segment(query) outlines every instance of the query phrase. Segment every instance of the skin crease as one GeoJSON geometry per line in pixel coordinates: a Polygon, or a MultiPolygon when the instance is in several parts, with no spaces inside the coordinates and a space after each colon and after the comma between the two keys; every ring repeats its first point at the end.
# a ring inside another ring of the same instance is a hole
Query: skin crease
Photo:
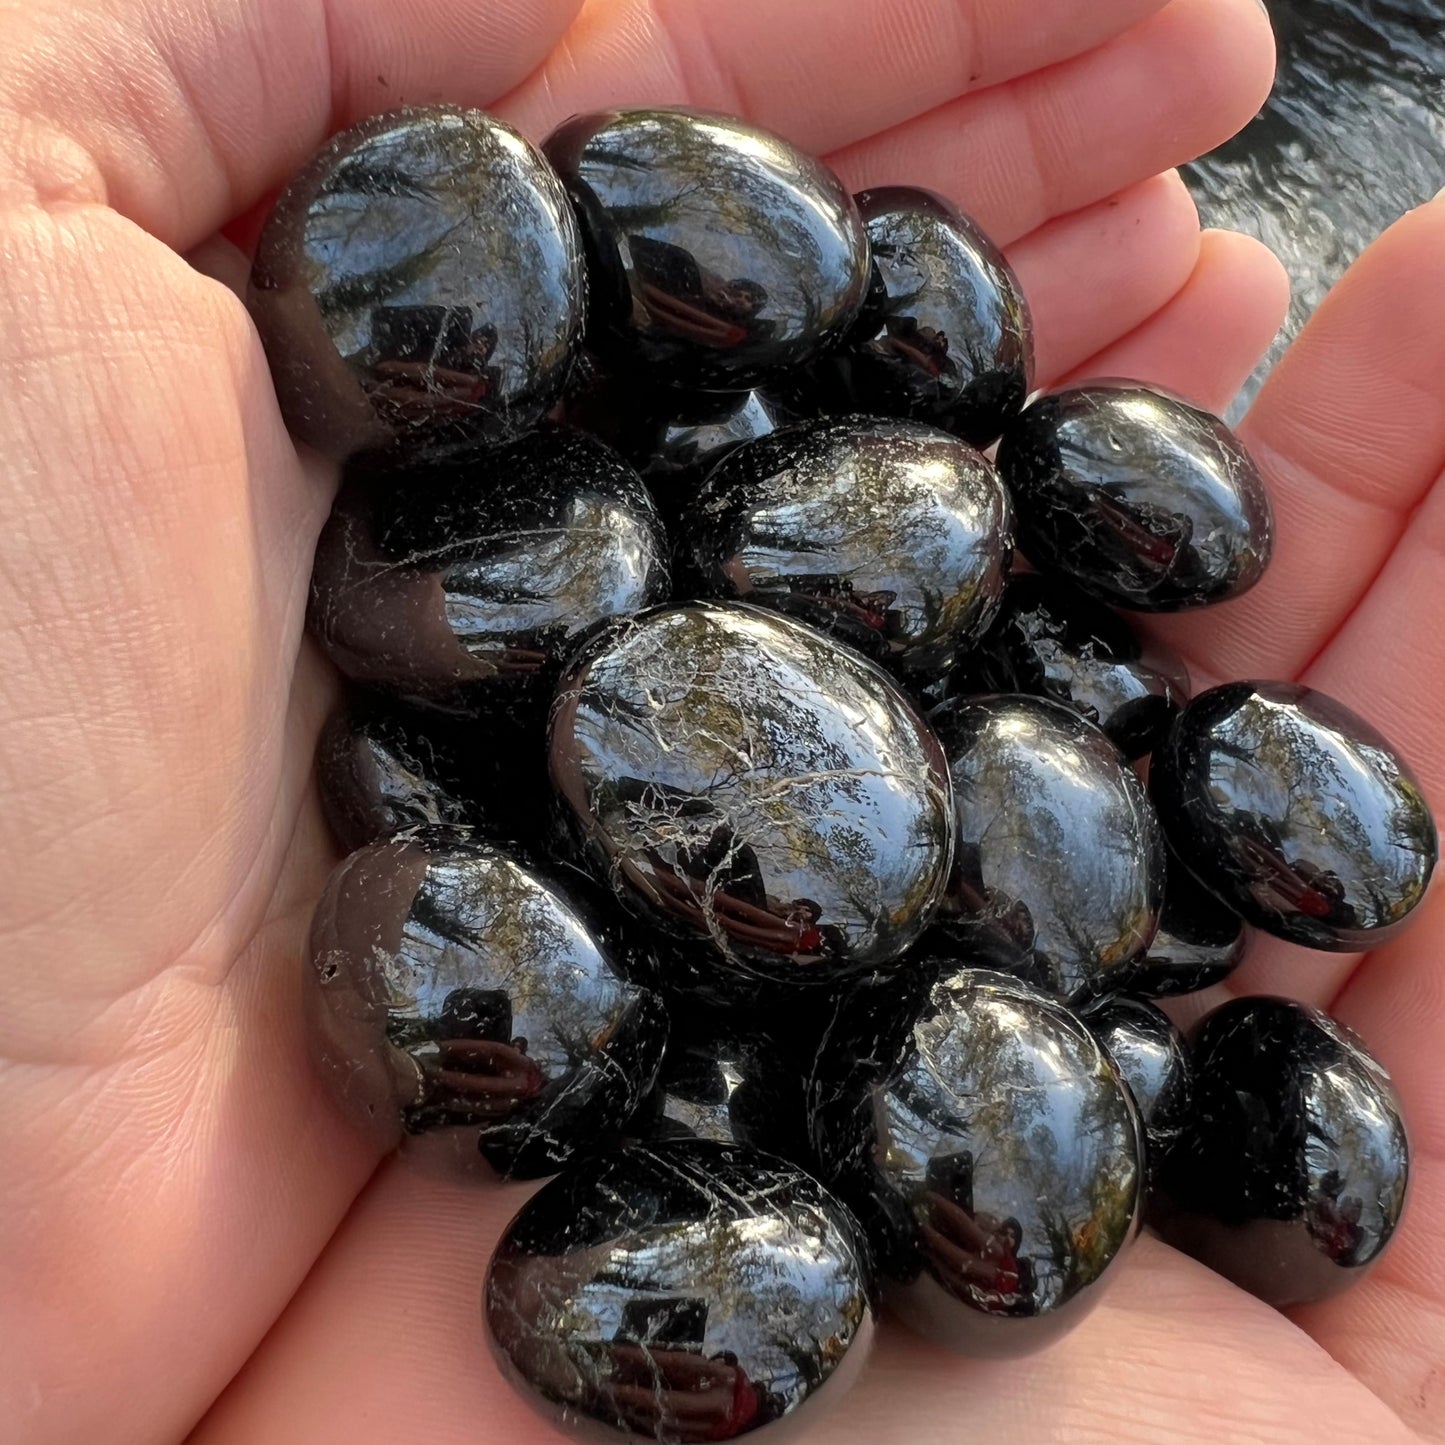
{"type": "MultiPolygon", "coordinates": [[[[1256,110],[1271,77],[1267,22],[1254,0],[271,0],[33,0],[0,8],[0,447],[6,522],[0,533],[0,929],[0,1419],[17,1445],[386,1441],[549,1441],[555,1438],[499,1381],[480,1337],[478,1298],[486,1252],[525,1189],[465,1189],[375,1161],[328,1109],[305,1066],[296,993],[304,927],[333,857],[308,780],[314,742],[335,683],[301,639],[306,578],[334,479],[285,437],[257,341],[237,296],[246,262],[215,234],[253,234],[255,210],[335,125],[408,99],[491,104],[535,138],[568,113],[611,102],[685,101],[741,112],[836,160],[850,186],[895,180],[945,189],[1009,248],[1037,309],[1042,379],[1126,371],[1221,407],[1263,351],[1284,312],[1280,269],[1249,241],[1199,233],[1177,177],[1148,178],[1223,140],[1256,110]]],[[[1355,1294],[1285,1319],[1146,1239],[1099,1311],[1052,1353],[1005,1366],[952,1360],[891,1327],[848,1405],[804,1438],[881,1443],[1005,1438],[1027,1442],[1396,1441],[1445,1436],[1445,1088],[1437,1066],[1445,977],[1430,942],[1445,925],[1438,893],[1410,935],[1364,961],[1260,951],[1239,984],[1332,1001],[1396,1075],[1416,1137],[1414,1205],[1393,1253],[1355,1294]]],[[[1445,804],[1445,761],[1434,733],[1445,687],[1439,474],[1445,463],[1445,204],[1405,217],[1350,274],[1266,390],[1245,430],[1267,472],[1281,523],[1277,566],[1256,595],[1166,628],[1202,681],[1246,670],[1306,677],[1370,715],[1412,758],[1438,808],[1445,804]]]]}

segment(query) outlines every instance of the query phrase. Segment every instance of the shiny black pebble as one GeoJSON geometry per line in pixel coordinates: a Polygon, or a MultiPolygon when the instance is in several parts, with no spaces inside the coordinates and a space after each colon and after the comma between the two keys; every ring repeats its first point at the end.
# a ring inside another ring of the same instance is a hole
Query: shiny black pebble
{"type": "Polygon", "coordinates": [[[912,671],[941,672],[989,627],[999,607],[1012,557],[1012,520],[1008,496],[990,464],[974,448],[934,428],[907,421],[858,417],[799,423],[733,451],[712,471],[689,516],[684,538],[689,562],[706,592],[774,608],[832,633],[868,654],[912,671]]]}
{"type": "Polygon", "coordinates": [[[592,309],[587,342],[615,369],[668,385],[707,390],[745,390],[808,360],[842,336],[856,319],[869,285],[868,241],[855,203],[832,173],[782,140],[733,118],[682,109],[637,109],[576,116],[551,136],[544,149],[573,196],[587,247],[592,309]]]}
{"type": "Polygon", "coordinates": [[[1039,570],[1064,574],[1104,601],[1135,611],[1174,611],[1221,602],[1245,592],[1261,578],[1272,549],[1272,515],[1263,482],[1248,452],[1220,420],[1180,399],[1134,382],[1097,382],[1040,398],[1009,426],[998,451],[998,466],[1015,499],[1021,548],[1039,570]]]}
{"type": "Polygon", "coordinates": [[[1148,1001],[1116,996],[1097,1001],[1083,1011],[1081,1017],[1119,1071],[1132,1096],[1144,1135],[1151,1184],[1159,1171],[1165,1168],[1192,1114],[1194,1099],[1193,1068],[1184,1038],[1168,1016],[1148,1001]]]}
{"type": "Polygon", "coordinates": [[[305,1005],[321,1073],[346,1115],[376,1142],[387,1147],[404,1141],[464,1172],[478,1151],[501,1174],[528,1178],[555,1171],[578,1148],[623,1128],[654,1081],[666,1042],[666,1016],[658,999],[620,979],[569,899],[535,872],[493,846],[440,832],[379,842],[349,856],[332,875],[313,920],[305,1005]]]}
{"type": "Polygon", "coordinates": [[[1199,884],[1170,849],[1168,853],[1163,907],[1158,930],[1145,953],[1111,977],[1110,985],[1119,992],[1142,998],[1167,998],[1200,991],[1222,982],[1242,963],[1247,949],[1248,935],[1242,919],[1199,884]]]}
{"type": "Polygon", "coordinates": [[[1369,949],[1397,933],[1424,896],[1439,852],[1434,821],[1418,782],[1389,743],[1361,718],[1328,696],[1290,682],[1228,683],[1200,695],[1184,710],[1151,766],[1151,787],[1172,846],[1201,882],[1256,927],[1316,950],[1351,952],[1369,949]]]}
{"type": "Polygon", "coordinates": [[[312,580],[310,625],[330,657],[351,678],[406,696],[498,710],[518,706],[541,717],[563,657],[583,633],[605,618],[641,609],[667,596],[666,543],[656,511],[635,472],[608,448],[579,432],[547,428],[519,442],[460,461],[356,479],[343,490],[319,542],[312,580]]]}
{"type": "Polygon", "coordinates": [[[861,319],[843,346],[818,363],[814,383],[831,402],[829,409],[908,417],[938,426],[980,446],[994,442],[1022,408],[1032,387],[1033,353],[1032,322],[1017,278],[1002,253],[974,223],[945,198],[928,191],[899,186],[864,191],[856,198],[871,242],[875,281],[861,319]]]}
{"type": "Polygon", "coordinates": [[[1164,644],[1141,638],[1122,617],[1062,579],[1026,574],[1010,580],[996,624],[979,648],[964,659],[946,687],[950,695],[989,692],[1016,692],[1048,697],[1070,707],[1101,728],[1128,758],[1134,759],[1153,752],[1189,695],[1189,676],[1183,660],[1164,644]]]}
{"type": "Polygon", "coordinates": [[[1194,1039],[1196,1101],[1193,1119],[1174,1154],[1169,1178],[1176,1211],[1160,1227],[1167,1240],[1250,1292],[1279,1307],[1324,1299],[1361,1280],[1386,1248],[1402,1216],[1409,1174],[1409,1145],[1397,1098],[1388,1076],[1353,1035],[1322,1013],[1291,1001],[1255,997],[1226,1003],[1204,1021],[1194,1039]]]}
{"type": "Polygon", "coordinates": [[[550,765],[553,781],[594,869],[627,906],[694,947],[710,938],[713,971],[783,983],[833,985],[838,979],[896,959],[922,932],[940,900],[948,875],[951,818],[946,768],[937,741],[882,671],[816,632],[767,611],[735,604],[693,603],[614,622],[590,642],[564,678],[551,716],[550,765]]]}
{"type": "Polygon", "coordinates": [[[1135,773],[1103,733],[1063,705],[1035,697],[1002,695],[950,700],[929,715],[949,759],[956,813],[956,862],[940,924],[973,959],[1015,973],[1064,1000],[1076,1001],[1107,990],[1148,947],[1158,924],[1164,886],[1164,843],[1152,805],[1135,773]]]}
{"type": "Polygon", "coordinates": [[[733,1440],[766,1427],[768,1440],[790,1437],[793,1415],[816,1395],[835,1403],[864,1364],[876,1328],[867,1250],[849,1213],[821,1185],[783,1161],[755,1151],[699,1139],[631,1145],[581,1161],[542,1189],[513,1220],[498,1246],[485,1285],[484,1312],[493,1349],[504,1372],[548,1416],[593,1438],[619,1438],[616,1432],[672,1444],[733,1440]]]}
{"type": "Polygon", "coordinates": [[[259,242],[247,302],[266,349],[281,408],[294,434],[333,459],[399,444],[414,455],[463,437],[512,437],[534,424],[560,395],[582,333],[587,299],[581,239],[566,193],[539,153],[514,131],[479,111],[436,105],[372,117],[336,136],[283,192],[259,242]]]}
{"type": "Polygon", "coordinates": [[[1009,1357],[1046,1347],[1074,1325],[1096,1303],[1107,1275],[1134,1235],[1144,1181],[1139,1123],[1124,1085],[1099,1044],[1075,1016],[1020,981],[986,971],[964,969],[937,983],[899,1064],[868,1092],[854,1159],[837,1157],[835,1132],[827,1174],[868,1230],[884,1279],[884,1298],[915,1331],[962,1354],[1009,1357]]]}

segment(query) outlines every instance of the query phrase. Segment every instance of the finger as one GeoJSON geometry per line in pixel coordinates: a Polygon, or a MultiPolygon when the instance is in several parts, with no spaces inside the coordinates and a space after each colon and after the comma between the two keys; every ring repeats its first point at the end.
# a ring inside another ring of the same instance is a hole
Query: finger
{"type": "Polygon", "coordinates": [[[1047,224],[1009,248],[1008,255],[1030,304],[1035,324],[1036,382],[1042,387],[1148,319],[1186,283],[1199,256],[1200,239],[1196,206],[1178,174],[1173,172],[1142,182],[1110,200],[1047,224]]]}
{"type": "Polygon", "coordinates": [[[484,105],[527,75],[552,48],[573,18],[578,0],[148,0],[38,0],[22,9],[8,6],[0,23],[0,93],[5,96],[0,200],[53,204],[76,201],[108,204],[177,249],[188,250],[291,174],[334,127],[373,111],[441,98],[484,105]]]}
{"type": "Polygon", "coordinates": [[[1283,321],[1289,302],[1289,281],[1280,262],[1259,242],[1233,232],[1208,231],[1202,236],[1198,259],[1186,283],[1162,309],[1127,336],[1083,362],[1065,382],[1072,384],[1098,377],[1125,377],[1147,381],[1174,391],[1213,411],[1223,410],[1264,355],[1283,321]]]}
{"type": "Polygon", "coordinates": [[[1231,136],[1252,117],[1268,92],[1273,74],[1273,44],[1268,22],[1256,0],[1175,0],[1162,12],[1090,53],[1008,84],[968,95],[831,158],[854,188],[905,181],[940,191],[958,201],[1001,244],[1007,244],[1053,217],[1080,208],[1197,155],[1231,136]]]}
{"type": "Polygon", "coordinates": [[[1445,1228],[1445,1079],[1439,1066],[1440,1040],[1445,1036],[1445,972],[1440,966],[1438,941],[1445,931],[1445,893],[1438,891],[1427,902],[1417,930],[1373,954],[1332,1009],[1341,1020],[1357,1032],[1390,1072],[1401,1096],[1412,1145],[1411,1187],[1404,1223],[1377,1269],[1349,1295],[1295,1312],[1296,1320],[1425,1439],[1440,1439],[1445,1418],[1445,1381],[1440,1342],[1445,1332],[1445,1254],[1439,1247],[1445,1228]]]}
{"type": "Polygon", "coordinates": [[[1164,0],[785,0],[591,0],[547,64],[506,101],[505,110],[527,134],[543,135],[571,112],[615,106],[682,102],[743,114],[815,153],[833,149],[922,113],[968,90],[992,85],[1083,53],[1158,9],[1164,0]]]}
{"type": "MultiPolygon", "coordinates": [[[[1272,1445],[1319,1445],[1319,1419],[1329,1419],[1332,1438],[1406,1445],[1398,1421],[1282,1317],[1152,1240],[1143,1240],[1099,1310],[1059,1345],[1025,1360],[985,1363],[943,1354],[885,1321],[873,1359],[852,1392],[828,1409],[825,1394],[798,1419],[800,1445],[877,1445],[881,1441],[941,1445],[955,1438],[960,1418],[977,1440],[1067,1440],[1078,1445],[1210,1445],[1219,1440],[1269,1440],[1272,1445]]],[[[502,1379],[484,1341],[479,1307],[486,1260],[504,1221],[525,1195],[519,1190],[469,1192],[390,1170],[380,1176],[249,1366],[197,1430],[191,1445],[245,1445],[284,1438],[288,1445],[381,1445],[394,1440],[400,1421],[411,1438],[458,1442],[476,1439],[480,1420],[489,1439],[565,1445],[568,1437],[543,1423],[502,1379]]]]}
{"type": "Polygon", "coordinates": [[[1296,677],[1321,650],[1361,601],[1405,530],[1407,520],[1445,465],[1445,204],[1436,202],[1407,215],[1370,248],[1336,287],[1273,373],[1239,431],[1265,472],[1276,516],[1275,558],[1263,581],[1239,602],[1176,621],[1170,637],[1220,676],[1296,677]]]}

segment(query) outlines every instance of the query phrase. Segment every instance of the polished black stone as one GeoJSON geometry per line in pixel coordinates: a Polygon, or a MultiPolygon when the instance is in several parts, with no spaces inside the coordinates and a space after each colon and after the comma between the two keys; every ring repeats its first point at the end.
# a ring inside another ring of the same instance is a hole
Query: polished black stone
{"type": "Polygon", "coordinates": [[[1084,1025],[1062,1007],[1017,979],[965,968],[939,981],[901,1059],[882,1084],[873,1084],[855,1129],[849,1126],[846,1094],[818,1112],[820,1121],[841,1110],[843,1120],[821,1143],[828,1176],[868,1230],[883,1275],[885,1300],[918,1332],[957,1351],[984,1356],[1018,1355],[1044,1347],[1070,1328],[1096,1303],[1106,1276],[1133,1236],[1143,1188],[1142,1146],[1135,1110],[1115,1069],[1084,1025]],[[851,1134],[852,1158],[836,1149],[851,1134]]]}
{"type": "Polygon", "coordinates": [[[592,866],[628,906],[694,948],[716,973],[798,984],[833,985],[839,978],[896,959],[926,927],[947,882],[951,822],[946,768],[937,741],[886,675],[854,653],[776,614],[737,604],[692,603],[614,622],[590,642],[564,678],[552,714],[550,765],[554,784],[592,866]]]}
{"type": "Polygon", "coordinates": [[[335,710],[319,738],[316,762],[317,784],[327,821],[337,842],[348,852],[405,830],[442,825],[488,831],[486,809],[469,754],[483,752],[479,738],[469,749],[465,729],[454,720],[392,706],[368,698],[355,700],[335,710]]]}
{"type": "Polygon", "coordinates": [[[869,285],[868,241],[856,205],[833,174],[780,139],[733,118],[682,109],[637,109],[584,115],[568,121],[546,142],[545,151],[572,194],[585,238],[591,286],[590,345],[617,370],[674,386],[723,390],[748,389],[812,358],[841,337],[856,319],[869,285]]]}
{"type": "Polygon", "coordinates": [[[602,619],[646,607],[668,594],[666,547],[659,518],[636,473],[604,445],[576,431],[549,429],[465,460],[357,478],[344,488],[319,542],[312,580],[310,625],[330,657],[349,677],[404,696],[450,702],[459,707],[535,713],[538,727],[563,657],[582,634],[602,619]]]}
{"type": "Polygon", "coordinates": [[[913,672],[941,673],[988,628],[998,610],[1012,556],[1012,520],[1008,496],[990,464],[975,449],[941,431],[914,422],[860,417],[799,423],[731,452],[710,474],[683,532],[688,559],[706,594],[738,598],[784,612],[830,633],[869,655],[913,672]]]}
{"type": "Polygon", "coordinates": [[[1158,923],[1164,884],[1164,844],[1152,806],[1137,776],[1102,732],[1060,704],[1032,697],[1003,695],[949,700],[929,715],[950,762],[957,825],[954,873],[939,923],[974,960],[1017,974],[1062,999],[1074,1001],[1115,988],[1115,978],[1148,948],[1158,923]]]}
{"type": "Polygon", "coordinates": [[[1112,989],[1142,998],[1166,998],[1197,992],[1220,983],[1238,967],[1245,957],[1249,937],[1243,921],[1198,882],[1168,849],[1163,909],[1158,929],[1146,952],[1115,974],[1110,981],[1112,989]]]}
{"type": "Polygon", "coordinates": [[[352,854],[335,870],[318,906],[312,929],[305,1006],[321,1075],[347,1116],[381,1146],[402,1143],[463,1169],[480,1152],[497,1172],[524,1178],[552,1172],[578,1148],[624,1126],[655,1079],[666,1041],[666,1016],[657,997],[623,981],[568,898],[530,868],[496,848],[448,831],[385,840],[352,854]]]}
{"type": "Polygon", "coordinates": [[[1196,1102],[1193,1118],[1172,1158],[1169,1179],[1175,1209],[1160,1225],[1166,1240],[1268,1302],[1281,1307],[1326,1298],[1359,1281],[1378,1260],[1393,1235],[1404,1207],[1409,1173],[1409,1145],[1397,1098],[1388,1076],[1354,1036],[1319,1011],[1286,1000],[1254,997],[1226,1003],[1204,1021],[1194,1039],[1196,1102]]]}
{"type": "Polygon", "coordinates": [[[998,467],[1014,495],[1021,548],[1039,570],[1064,574],[1106,602],[1134,610],[1173,611],[1225,601],[1251,588],[1263,574],[1272,546],[1272,516],[1261,476],[1242,445],[1219,419],[1181,400],[1134,382],[1097,382],[1039,398],[1007,429],[998,453],[998,467]]]}
{"type": "MultiPolygon", "coordinates": [[[[732,1440],[766,1427],[768,1441],[792,1435],[786,1423],[816,1395],[835,1404],[865,1362],[876,1328],[867,1248],[846,1209],[809,1176],[766,1154],[701,1139],[631,1145],[581,1161],[530,1199],[502,1237],[488,1273],[483,1306],[491,1344],[504,1372],[544,1413],[569,1428],[616,1440],[618,1431],[668,1443],[732,1440]]],[[[817,1424],[811,1406],[800,1422],[817,1424]]]]}
{"type": "Polygon", "coordinates": [[[1201,882],[1255,926],[1301,945],[1331,951],[1363,951],[1396,934],[1425,894],[1438,854],[1435,824],[1420,786],[1398,754],[1370,725],[1334,699],[1294,683],[1237,681],[1204,692],[1184,710],[1151,766],[1151,787],[1173,848],[1201,882]]]}
{"type": "Polygon", "coordinates": [[[1026,574],[1010,580],[996,624],[980,647],[966,656],[945,686],[949,696],[1006,691],[1049,697],[1068,706],[1099,726],[1131,760],[1153,752],[1189,694],[1189,676],[1183,660],[1165,644],[1142,638],[1122,617],[1062,579],[1026,574]]]}
{"type": "Polygon", "coordinates": [[[828,409],[907,417],[938,426],[980,446],[994,442],[1022,408],[1032,387],[1033,353],[1032,323],[1019,283],[1005,257],[972,220],[936,193],[902,186],[866,190],[856,198],[870,238],[875,282],[863,313],[844,345],[819,362],[810,383],[828,409]]]}
{"type": "Polygon", "coordinates": [[[583,330],[586,290],[580,235],[563,187],[536,150],[512,130],[481,112],[439,105],[371,117],[336,136],[283,192],[259,241],[247,302],[267,353],[279,402],[293,434],[334,459],[399,444],[412,454],[468,436],[514,436],[535,423],[560,395],[583,330]]]}
{"type": "Polygon", "coordinates": [[[1110,996],[1091,1005],[1082,1012],[1083,1020],[1118,1069],[1133,1098],[1144,1137],[1151,1185],[1166,1168],[1183,1132],[1192,1119],[1194,1103],[1193,1067],[1183,1036],[1164,1012],[1145,1000],[1110,996]]]}

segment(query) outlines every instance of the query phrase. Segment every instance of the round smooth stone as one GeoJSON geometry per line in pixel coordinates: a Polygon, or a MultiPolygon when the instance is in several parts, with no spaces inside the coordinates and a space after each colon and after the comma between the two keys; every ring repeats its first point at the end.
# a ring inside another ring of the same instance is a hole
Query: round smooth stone
{"type": "Polygon", "coordinates": [[[871,655],[913,671],[941,672],[990,626],[1001,602],[1012,556],[1012,520],[1009,498],[991,465],[975,449],[941,431],[913,422],[858,417],[799,423],[733,451],[713,470],[689,515],[685,545],[706,590],[790,613],[871,655]]]}
{"type": "Polygon", "coordinates": [[[1121,993],[1147,998],[1166,998],[1201,991],[1222,982],[1242,963],[1249,938],[1243,920],[1202,887],[1169,849],[1163,905],[1158,929],[1146,952],[1114,977],[1111,985],[1121,993]]]}
{"type": "Polygon", "coordinates": [[[1006,430],[998,452],[998,469],[1014,495],[1021,547],[1037,569],[1066,575],[1104,601],[1135,611],[1176,611],[1221,602],[1249,590],[1262,576],[1272,549],[1272,515],[1262,479],[1244,446],[1220,420],[1176,397],[1134,382],[1108,381],[1058,392],[1035,401],[1006,430]]]}
{"type": "Polygon", "coordinates": [[[356,478],[344,489],[320,538],[312,579],[310,625],[328,654],[348,677],[403,696],[448,701],[462,710],[521,708],[529,718],[548,701],[562,659],[583,633],[605,618],[638,610],[662,600],[669,590],[666,542],[656,510],[635,472],[604,445],[578,432],[552,428],[465,461],[356,478]]]}
{"type": "Polygon", "coordinates": [[[536,149],[507,126],[479,111],[433,105],[368,118],[336,136],[283,192],[260,238],[247,302],[265,347],[282,412],[295,435],[333,459],[399,444],[412,454],[462,438],[515,436],[537,422],[561,394],[583,329],[587,294],[580,233],[563,187],[536,149]]]}
{"type": "Polygon", "coordinates": [[[1145,1000],[1114,996],[1095,1002],[1080,1016],[1113,1062],[1130,1091],[1144,1135],[1151,1185],[1160,1176],[1193,1115],[1194,1093],[1192,1064],[1183,1036],[1164,1012],[1145,1000]]]}
{"type": "Polygon", "coordinates": [[[321,1073],[346,1115],[381,1146],[401,1144],[463,1170],[480,1153],[499,1174],[525,1178],[549,1173],[607,1131],[620,1132],[654,1082],[666,1039],[666,1015],[658,998],[620,978],[571,901],[534,871],[492,846],[443,832],[385,840],[354,853],[333,872],[313,920],[305,1004],[321,1073]]]}
{"type": "Polygon", "coordinates": [[[334,711],[322,732],[317,748],[316,773],[323,811],[338,843],[348,852],[407,830],[441,826],[486,829],[485,807],[468,786],[466,751],[453,720],[438,717],[434,721],[417,712],[359,699],[334,711]]]}
{"type": "Polygon", "coordinates": [[[614,623],[591,640],[564,677],[551,714],[551,777],[592,866],[628,907],[685,942],[711,939],[714,971],[793,985],[834,985],[841,977],[895,960],[924,931],[943,893],[949,869],[951,812],[946,767],[936,739],[883,672],[818,633],[769,612],[734,604],[690,603],[614,623]]]}
{"type": "Polygon", "coordinates": [[[1227,1003],[1208,1016],[1193,1039],[1197,1097],[1193,1117],[1173,1157],[1168,1179],[1176,1210],[1159,1225],[1166,1240],[1271,1304],[1281,1307],[1324,1299],[1358,1282],[1378,1260],[1394,1233],[1406,1202],[1410,1149],[1397,1098],[1387,1074],[1354,1036],[1323,1013],[1283,999],[1253,997],[1227,1003]]]}
{"type": "Polygon", "coordinates": [[[1027,573],[1010,580],[998,619],[979,649],[965,657],[948,684],[949,695],[988,692],[1022,693],[1053,698],[1100,727],[1130,760],[1151,754],[1190,695],[1189,675],[1183,660],[1164,644],[1141,638],[1122,617],[1064,580],[1027,573]]]}
{"type": "Polygon", "coordinates": [[[1017,278],[1004,256],[975,223],[944,198],[930,191],[898,186],[867,190],[856,197],[870,239],[875,281],[861,319],[842,348],[819,363],[820,381],[846,398],[845,410],[911,418],[940,427],[980,447],[992,443],[1022,408],[1032,387],[1033,339],[1031,318],[1017,278]]]}
{"type": "Polygon", "coordinates": [[[777,137],[734,119],[698,111],[652,108],[597,113],[571,118],[546,142],[545,151],[572,194],[585,238],[592,291],[588,343],[615,369],[673,386],[705,390],[745,390],[806,362],[843,336],[856,319],[869,285],[868,240],[853,199],[829,170],[777,137]]]}
{"type": "Polygon", "coordinates": [[[973,959],[1017,974],[1067,1002],[1114,989],[1116,980],[1148,948],[1158,924],[1164,885],[1164,843],[1152,805],[1137,776],[1104,733],[1061,704],[1037,698],[1004,695],[947,701],[929,715],[949,760],[955,800],[956,860],[948,897],[938,922],[973,959]]]}
{"type": "Polygon", "coordinates": [[[1222,685],[1200,695],[1183,711],[1151,766],[1151,788],[1173,848],[1203,884],[1253,925],[1295,943],[1325,951],[1364,952],[1397,933],[1424,896],[1439,853],[1435,825],[1421,787],[1402,759],[1370,725],[1337,701],[1296,683],[1244,681],[1222,685]]]}
{"type": "Polygon", "coordinates": [[[1144,1181],[1141,1140],[1134,1107],[1114,1067],[1084,1025],[1068,1011],[1017,979],[965,968],[937,983],[901,1061],[885,1081],[872,1087],[856,1160],[832,1158],[829,1176],[869,1232],[884,1280],[884,1298],[915,1331],[959,1353],[1008,1357],[1044,1348],[1077,1323],[1097,1301],[1109,1273],[1134,1235],[1144,1181]]]}
{"type": "Polygon", "coordinates": [[[766,1427],[769,1441],[792,1432],[779,1428],[813,1399],[836,1402],[863,1366],[876,1328],[867,1248],[846,1209],[808,1175],[767,1154],[697,1139],[634,1144],[580,1161],[530,1200],[505,1232],[488,1271],[483,1308],[492,1347],[504,1373],[548,1416],[593,1438],[627,1435],[665,1442],[734,1440],[766,1427]]]}

